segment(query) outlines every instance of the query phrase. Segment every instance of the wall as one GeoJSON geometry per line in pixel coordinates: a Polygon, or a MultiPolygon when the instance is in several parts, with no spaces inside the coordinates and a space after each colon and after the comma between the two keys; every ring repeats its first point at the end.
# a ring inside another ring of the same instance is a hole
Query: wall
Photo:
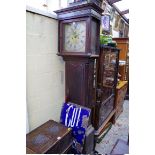
{"type": "Polygon", "coordinates": [[[54,19],[33,13],[27,11],[26,14],[26,50],[27,48],[26,57],[26,67],[27,65],[26,72],[26,76],[27,82],[26,80],[27,96],[26,94],[27,100],[27,109],[28,113],[29,131],[30,131],[42,124],[50,119],[57,121],[59,121],[61,107],[65,97],[65,83],[64,74],[65,66],[64,62],[61,57],[57,56],[56,54],[58,51],[58,21],[54,19]]]}
{"type": "Polygon", "coordinates": [[[29,124],[28,119],[28,115],[27,106],[26,109],[26,133],[29,133],[29,124]]]}

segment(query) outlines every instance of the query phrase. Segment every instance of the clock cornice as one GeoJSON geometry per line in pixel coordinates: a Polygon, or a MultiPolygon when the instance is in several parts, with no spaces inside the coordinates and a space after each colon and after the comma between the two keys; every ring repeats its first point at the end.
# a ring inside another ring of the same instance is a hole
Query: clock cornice
{"type": "Polygon", "coordinates": [[[102,13],[104,10],[100,8],[100,7],[93,3],[87,3],[89,4],[85,4],[74,6],[68,7],[63,9],[54,11],[56,13],[59,20],[69,19],[81,17],[92,16],[100,20],[102,13]]]}

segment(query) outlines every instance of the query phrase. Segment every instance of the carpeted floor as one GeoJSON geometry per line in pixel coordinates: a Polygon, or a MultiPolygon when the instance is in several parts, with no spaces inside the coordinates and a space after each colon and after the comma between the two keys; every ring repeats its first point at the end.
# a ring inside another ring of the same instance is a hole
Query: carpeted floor
{"type": "Polygon", "coordinates": [[[121,139],[126,141],[128,140],[129,126],[129,101],[127,100],[125,100],[123,107],[124,109],[122,114],[121,112],[121,114],[116,121],[115,125],[112,126],[112,127],[100,143],[96,145],[96,146],[95,150],[99,152],[98,153],[105,155],[106,154],[110,154],[111,151],[113,147],[117,140],[117,139],[121,139]]]}

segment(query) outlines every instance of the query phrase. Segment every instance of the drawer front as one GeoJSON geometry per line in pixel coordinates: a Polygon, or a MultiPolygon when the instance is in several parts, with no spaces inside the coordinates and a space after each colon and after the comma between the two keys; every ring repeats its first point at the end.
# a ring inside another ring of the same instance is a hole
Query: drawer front
{"type": "Polygon", "coordinates": [[[99,126],[102,125],[102,124],[106,119],[110,113],[111,113],[114,108],[114,97],[113,97],[109,99],[106,103],[101,105],[99,115],[99,126]]]}
{"type": "Polygon", "coordinates": [[[67,148],[68,148],[73,141],[72,134],[70,131],[66,136],[62,137],[62,139],[60,139],[60,141],[50,148],[51,149],[47,151],[46,154],[62,154],[66,149],[67,148]]]}

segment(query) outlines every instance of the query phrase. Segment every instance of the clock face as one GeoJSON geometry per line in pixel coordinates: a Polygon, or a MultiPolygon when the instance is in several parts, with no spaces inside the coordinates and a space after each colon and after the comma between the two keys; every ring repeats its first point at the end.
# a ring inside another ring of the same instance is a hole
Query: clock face
{"type": "Polygon", "coordinates": [[[80,21],[78,22],[74,22],[65,24],[64,27],[64,50],[67,52],[85,52],[86,36],[86,21],[80,21]]]}

